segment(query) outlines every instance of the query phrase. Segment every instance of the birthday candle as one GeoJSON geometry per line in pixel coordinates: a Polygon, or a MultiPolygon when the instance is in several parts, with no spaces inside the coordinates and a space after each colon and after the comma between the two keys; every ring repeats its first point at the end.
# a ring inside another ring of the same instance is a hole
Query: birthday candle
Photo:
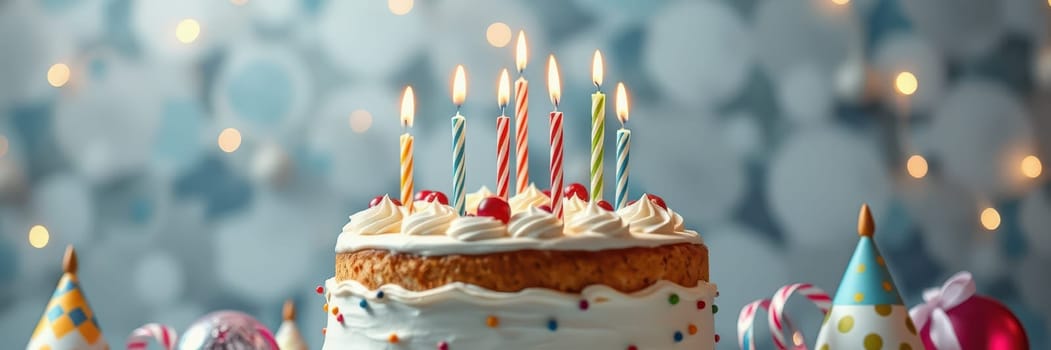
{"type": "Polygon", "coordinates": [[[603,63],[600,51],[596,50],[593,59],[593,82],[596,87],[596,92],[592,94],[591,162],[590,173],[590,187],[591,201],[599,201],[603,199],[604,172],[603,168],[604,164],[604,151],[605,117],[606,110],[605,108],[606,96],[601,90],[601,86],[603,78],[603,63]]]}
{"type": "Polygon", "coordinates": [[[414,170],[414,137],[408,132],[408,128],[412,128],[414,117],[414,94],[411,86],[407,86],[404,92],[401,107],[401,123],[406,132],[401,135],[400,142],[400,159],[401,171],[400,175],[401,201],[410,214],[413,210],[414,180],[413,174],[414,170]]]}
{"type": "Polygon", "coordinates": [[[551,202],[550,206],[554,215],[559,219],[563,218],[562,196],[563,180],[563,113],[558,110],[560,95],[560,83],[558,73],[557,63],[553,55],[549,56],[548,75],[548,87],[551,100],[554,106],[554,110],[550,114],[550,168],[551,202]]]}
{"type": "Polygon", "coordinates": [[[466,88],[465,73],[462,65],[458,65],[455,71],[453,85],[453,101],[457,108],[456,114],[451,118],[452,130],[453,170],[453,206],[460,216],[466,215],[465,173],[466,119],[459,111],[465,99],[466,88]]]}
{"type": "Polygon", "coordinates": [[[616,111],[618,119],[621,123],[621,127],[617,132],[617,143],[616,152],[617,156],[616,173],[617,184],[615,196],[615,208],[622,208],[626,203],[628,196],[629,171],[628,165],[630,156],[630,142],[631,132],[625,125],[629,118],[628,102],[625,88],[623,83],[618,83],[616,91],[616,111]]]}
{"type": "Polygon", "coordinates": [[[520,77],[515,81],[515,117],[516,139],[516,193],[521,193],[527,190],[530,183],[529,178],[528,153],[528,82],[522,74],[527,64],[527,53],[526,40],[524,31],[520,31],[518,35],[516,50],[516,66],[520,77]]]}
{"type": "Polygon", "coordinates": [[[510,141],[509,130],[510,118],[506,116],[505,111],[509,98],[509,76],[506,68],[501,73],[498,84],[498,104],[501,110],[501,114],[497,119],[497,195],[506,201],[508,199],[509,183],[509,158],[510,152],[509,145],[510,141]]]}

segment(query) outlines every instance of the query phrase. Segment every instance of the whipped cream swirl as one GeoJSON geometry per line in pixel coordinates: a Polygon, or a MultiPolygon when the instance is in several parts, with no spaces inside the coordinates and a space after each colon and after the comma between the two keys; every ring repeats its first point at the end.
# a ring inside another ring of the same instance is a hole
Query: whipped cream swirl
{"type": "Polygon", "coordinates": [[[507,228],[502,222],[490,217],[484,216],[466,216],[459,217],[452,221],[447,231],[448,236],[461,241],[474,241],[506,237],[508,233],[507,228]]]}
{"type": "Polygon", "coordinates": [[[509,203],[512,213],[515,214],[527,211],[529,208],[538,207],[550,203],[550,198],[545,194],[536,188],[534,184],[531,184],[526,190],[510,198],[509,203]]]}
{"type": "Polygon", "coordinates": [[[609,237],[626,237],[630,235],[628,225],[617,215],[598,206],[595,202],[591,202],[582,210],[575,215],[569,218],[565,226],[565,231],[567,235],[572,235],[591,234],[609,237]]]}
{"type": "Polygon", "coordinates": [[[563,231],[563,223],[552,214],[535,206],[526,208],[525,211],[513,215],[508,226],[508,230],[513,237],[520,238],[529,238],[540,239],[555,238],[561,236],[563,231]]]}
{"type": "Polygon", "coordinates": [[[588,201],[580,199],[581,198],[574,196],[563,198],[563,213],[564,217],[568,219],[583,211],[587,207],[589,203],[588,201]]]}
{"type": "Polygon", "coordinates": [[[669,209],[665,209],[656,205],[644,195],[632,205],[620,209],[616,212],[627,222],[632,233],[640,233],[671,234],[684,232],[684,221],[682,217],[669,209]]]}
{"type": "Polygon", "coordinates": [[[402,233],[408,235],[439,235],[444,234],[452,222],[457,216],[451,207],[437,202],[431,202],[417,208],[416,212],[405,218],[402,222],[402,233]]]}
{"type": "Polygon", "coordinates": [[[343,228],[343,232],[347,233],[363,235],[369,235],[395,233],[401,228],[401,223],[403,216],[403,212],[402,208],[394,203],[386,194],[381,201],[377,205],[354,214],[350,216],[350,221],[343,228]]]}
{"type": "Polygon", "coordinates": [[[493,192],[485,186],[483,185],[478,191],[471,193],[466,194],[465,203],[466,210],[467,214],[476,215],[478,207],[481,201],[487,198],[495,196],[493,192]]]}

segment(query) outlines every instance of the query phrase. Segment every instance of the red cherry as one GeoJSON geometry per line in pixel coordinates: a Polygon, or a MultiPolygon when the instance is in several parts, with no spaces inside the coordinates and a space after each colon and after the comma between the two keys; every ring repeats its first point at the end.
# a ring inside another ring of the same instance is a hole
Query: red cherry
{"type": "MultiPolygon", "coordinates": [[[[375,197],[369,202],[369,206],[370,208],[380,204],[386,195],[380,195],[375,197]]],[[[397,199],[391,198],[390,200],[396,205],[400,206],[403,204],[397,199]]]]}
{"type": "Polygon", "coordinates": [[[414,197],[414,200],[419,201],[426,201],[426,199],[430,194],[434,192],[435,191],[429,190],[421,190],[416,193],[414,197]]]}
{"type": "Polygon", "coordinates": [[[660,197],[656,195],[650,194],[646,194],[646,197],[653,203],[661,207],[666,210],[667,210],[667,206],[663,198],[660,197]]]}
{"type": "Polygon", "coordinates": [[[428,202],[432,202],[437,201],[442,204],[446,205],[450,204],[449,203],[448,197],[443,193],[439,191],[430,191],[430,193],[426,196],[424,200],[428,202]]]}
{"type": "Polygon", "coordinates": [[[566,199],[571,199],[574,195],[582,200],[587,201],[588,199],[588,192],[587,188],[583,185],[579,183],[572,183],[564,188],[563,194],[566,199]]]}
{"type": "Polygon", "coordinates": [[[479,204],[477,212],[477,216],[488,216],[503,222],[505,224],[507,224],[511,215],[511,211],[507,202],[498,197],[489,197],[482,200],[479,204]]]}
{"type": "Polygon", "coordinates": [[[325,289],[324,288],[323,286],[319,285],[317,286],[316,286],[315,290],[317,294],[323,294],[325,289]]]}
{"type": "Polygon", "coordinates": [[[546,189],[541,191],[541,193],[542,193],[549,198],[551,197],[551,193],[550,189],[546,189]]]}
{"type": "Polygon", "coordinates": [[[611,203],[605,200],[601,200],[596,204],[600,207],[608,211],[614,211],[613,207],[611,203]]]}
{"type": "Polygon", "coordinates": [[[552,209],[550,205],[546,204],[539,206],[538,209],[543,210],[550,213],[552,212],[552,209]]]}

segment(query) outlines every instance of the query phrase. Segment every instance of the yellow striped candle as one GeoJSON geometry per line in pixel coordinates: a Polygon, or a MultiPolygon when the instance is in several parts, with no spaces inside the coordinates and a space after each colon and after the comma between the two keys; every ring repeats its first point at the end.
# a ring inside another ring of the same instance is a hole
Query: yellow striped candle
{"type": "Polygon", "coordinates": [[[409,213],[413,212],[414,192],[414,138],[407,130],[412,127],[414,116],[414,93],[412,87],[407,86],[403,95],[401,107],[401,123],[406,132],[400,136],[400,162],[401,168],[400,177],[401,201],[403,205],[409,213]]]}
{"type": "Polygon", "coordinates": [[[592,96],[591,160],[590,173],[590,189],[591,201],[599,201],[603,199],[604,172],[604,152],[605,118],[606,110],[605,108],[606,98],[605,94],[601,92],[601,86],[603,78],[603,64],[601,52],[596,50],[594,54],[593,63],[593,82],[597,90],[592,96]]]}

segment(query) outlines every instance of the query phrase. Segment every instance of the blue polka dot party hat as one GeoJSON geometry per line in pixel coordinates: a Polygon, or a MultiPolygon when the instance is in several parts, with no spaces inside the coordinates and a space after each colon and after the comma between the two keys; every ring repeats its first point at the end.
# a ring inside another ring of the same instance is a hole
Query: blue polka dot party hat
{"type": "Polygon", "coordinates": [[[816,343],[819,350],[855,349],[875,350],[882,349],[916,350],[925,348],[896,288],[885,261],[873,239],[875,227],[869,207],[865,203],[859,213],[858,230],[860,239],[833,300],[833,305],[822,326],[816,343]]]}
{"type": "Polygon", "coordinates": [[[88,304],[86,297],[81,288],[76,274],[77,262],[75,250],[70,245],[66,251],[63,263],[64,272],[33,333],[27,346],[26,350],[105,350],[110,348],[103,336],[94,313],[88,304]]]}

